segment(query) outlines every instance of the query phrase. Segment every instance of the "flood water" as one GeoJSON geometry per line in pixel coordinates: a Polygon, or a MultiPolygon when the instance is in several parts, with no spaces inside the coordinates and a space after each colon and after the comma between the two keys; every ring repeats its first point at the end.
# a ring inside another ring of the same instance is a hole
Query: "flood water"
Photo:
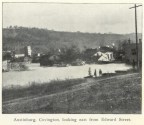
{"type": "Polygon", "coordinates": [[[131,68],[131,66],[126,65],[122,63],[118,63],[120,64],[102,64],[104,65],[98,64],[86,65],[82,66],[78,66],[60,67],[40,67],[39,64],[30,64],[29,67],[30,70],[28,71],[18,71],[4,72],[3,75],[3,87],[7,87],[13,85],[19,85],[23,86],[28,85],[33,82],[36,81],[34,82],[40,83],[44,82],[48,82],[52,80],[57,80],[57,79],[61,80],[68,79],[78,78],[82,78],[88,75],[89,66],[91,69],[91,73],[94,74],[94,70],[96,69],[97,73],[98,76],[99,74],[99,69],[103,70],[102,71],[102,73],[113,73],[117,70],[127,70],[131,68]]]}

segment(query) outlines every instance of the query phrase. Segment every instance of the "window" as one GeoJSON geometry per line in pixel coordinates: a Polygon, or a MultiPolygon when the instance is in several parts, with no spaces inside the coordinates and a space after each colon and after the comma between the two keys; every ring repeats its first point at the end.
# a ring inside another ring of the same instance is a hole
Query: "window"
{"type": "Polygon", "coordinates": [[[136,49],[132,49],[132,51],[131,49],[132,55],[136,55],[136,49]]]}

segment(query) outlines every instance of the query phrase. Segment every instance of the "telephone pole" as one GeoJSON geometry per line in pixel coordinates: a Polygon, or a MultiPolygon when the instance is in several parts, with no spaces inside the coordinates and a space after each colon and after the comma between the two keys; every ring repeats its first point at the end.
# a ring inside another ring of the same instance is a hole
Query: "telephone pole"
{"type": "Polygon", "coordinates": [[[137,28],[137,7],[138,7],[142,6],[143,5],[139,5],[137,6],[135,3],[134,7],[132,7],[128,8],[131,9],[135,8],[133,9],[135,9],[135,28],[136,42],[136,59],[137,63],[136,61],[137,65],[137,69],[139,69],[139,64],[138,51],[138,41],[137,28]]]}

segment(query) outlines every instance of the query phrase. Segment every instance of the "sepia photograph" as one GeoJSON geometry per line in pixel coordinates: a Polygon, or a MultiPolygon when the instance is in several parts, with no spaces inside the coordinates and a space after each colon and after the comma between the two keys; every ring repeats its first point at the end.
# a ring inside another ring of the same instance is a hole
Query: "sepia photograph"
{"type": "Polygon", "coordinates": [[[3,2],[2,5],[2,114],[142,114],[142,50],[143,10],[143,3],[66,3],[34,2],[3,2]]]}

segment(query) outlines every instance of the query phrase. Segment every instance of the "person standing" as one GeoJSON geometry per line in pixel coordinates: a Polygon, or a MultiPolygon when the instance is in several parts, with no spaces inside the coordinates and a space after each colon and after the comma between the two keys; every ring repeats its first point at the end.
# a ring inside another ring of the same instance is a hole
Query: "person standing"
{"type": "Polygon", "coordinates": [[[99,76],[102,76],[102,70],[100,68],[99,72],[99,76]]]}
{"type": "Polygon", "coordinates": [[[97,73],[95,68],[94,75],[96,77],[97,77],[97,73]]]}
{"type": "Polygon", "coordinates": [[[91,73],[91,68],[89,66],[88,75],[91,76],[92,76],[91,73]]]}

